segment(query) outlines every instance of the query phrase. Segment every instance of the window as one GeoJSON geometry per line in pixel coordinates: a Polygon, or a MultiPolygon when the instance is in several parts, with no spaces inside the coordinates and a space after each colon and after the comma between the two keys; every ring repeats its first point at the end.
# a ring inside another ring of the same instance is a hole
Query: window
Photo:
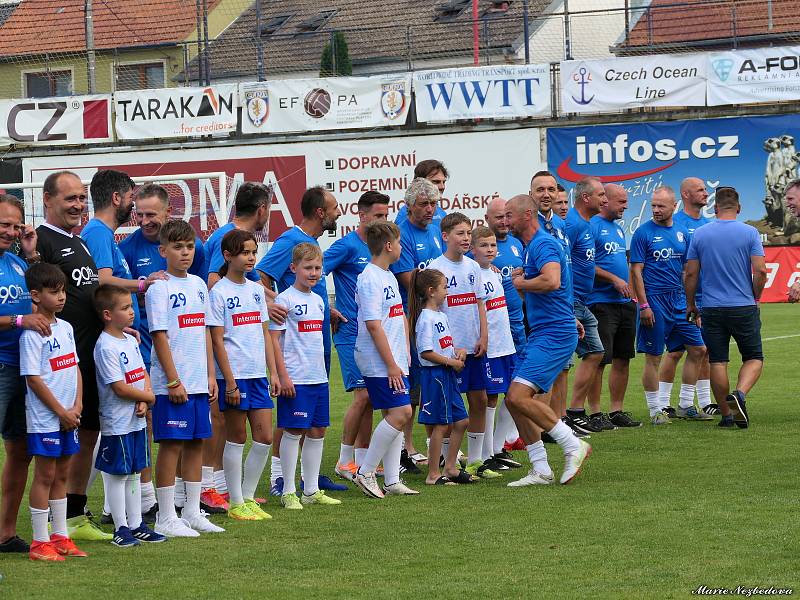
{"type": "Polygon", "coordinates": [[[336,13],[336,10],[329,10],[327,11],[322,11],[316,15],[309,18],[303,21],[296,27],[298,34],[311,33],[321,30],[336,13]]]}
{"type": "Polygon", "coordinates": [[[434,22],[448,22],[453,21],[458,18],[467,7],[471,7],[473,1],[469,0],[450,0],[438,5],[435,10],[436,14],[434,18],[434,22]]]}
{"type": "Polygon", "coordinates": [[[507,13],[511,4],[511,1],[493,1],[488,3],[488,5],[483,12],[482,17],[484,19],[491,19],[505,16],[507,13]]]}
{"type": "Polygon", "coordinates": [[[165,86],[164,68],[164,64],[160,62],[154,63],[128,64],[117,65],[115,74],[116,78],[115,90],[136,90],[143,89],[160,88],[165,86]]]}
{"type": "Polygon", "coordinates": [[[268,36],[276,33],[291,19],[292,15],[285,15],[281,16],[277,16],[269,19],[261,26],[260,35],[263,36],[268,36]]]}
{"type": "Polygon", "coordinates": [[[25,88],[24,92],[26,97],[38,98],[58,96],[67,96],[73,94],[72,72],[68,70],[66,71],[57,71],[25,73],[25,88]]]}

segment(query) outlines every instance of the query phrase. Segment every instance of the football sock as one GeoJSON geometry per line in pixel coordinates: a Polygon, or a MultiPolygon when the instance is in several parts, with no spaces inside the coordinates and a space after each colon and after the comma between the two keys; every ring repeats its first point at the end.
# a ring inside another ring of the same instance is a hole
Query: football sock
{"type": "Polygon", "coordinates": [[[109,505],[110,513],[113,519],[115,530],[122,526],[129,526],[126,515],[126,483],[127,475],[114,475],[103,472],[102,477],[107,501],[109,505]]]}
{"type": "Polygon", "coordinates": [[[354,448],[352,445],[340,444],[340,453],[338,463],[341,465],[346,465],[355,461],[354,454],[354,448]]]}
{"type": "Polygon", "coordinates": [[[272,485],[279,478],[283,476],[281,461],[280,457],[272,456],[271,461],[271,466],[270,479],[272,485]]]}
{"type": "Polygon", "coordinates": [[[184,481],[186,492],[186,501],[180,516],[190,518],[200,514],[200,499],[202,484],[198,481],[184,481]]]}
{"type": "Polygon", "coordinates": [[[659,391],[658,389],[660,407],[662,408],[670,406],[671,398],[671,394],[673,386],[673,382],[664,382],[660,381],[659,384],[659,391]]]}
{"type": "Polygon", "coordinates": [[[38,509],[33,507],[29,507],[31,518],[33,535],[32,536],[33,541],[42,542],[48,542],[50,538],[48,532],[48,521],[49,509],[38,509]]]}
{"type": "Polygon", "coordinates": [[[645,391],[645,395],[646,401],[648,407],[649,413],[651,417],[661,412],[662,404],[660,398],[660,391],[645,391]]]}
{"type": "Polygon", "coordinates": [[[385,485],[392,485],[400,482],[400,460],[403,447],[404,436],[401,434],[396,437],[389,446],[386,453],[383,458],[384,472],[384,481],[385,485]]]}
{"type": "Polygon", "coordinates": [[[244,472],[242,484],[242,494],[244,499],[250,500],[255,497],[256,490],[261,478],[268,458],[271,450],[271,445],[253,441],[244,464],[244,472]]]}
{"type": "Polygon", "coordinates": [[[443,438],[442,442],[442,446],[441,453],[443,459],[446,460],[448,455],[449,449],[450,438],[443,438]]]}
{"type": "Polygon", "coordinates": [[[686,409],[694,405],[695,386],[690,384],[681,384],[680,390],[679,403],[679,408],[686,409]]]}
{"type": "Polygon", "coordinates": [[[242,478],[242,465],[244,445],[226,441],[223,454],[223,468],[226,481],[226,485],[230,495],[230,503],[238,505],[243,503],[242,478]]]}
{"type": "Polygon", "coordinates": [[[140,483],[141,491],[141,499],[142,497],[141,508],[142,512],[147,512],[156,504],[155,490],[153,482],[150,481],[145,483],[140,483]]]}
{"type": "Polygon", "coordinates": [[[224,494],[229,492],[226,481],[224,469],[218,471],[214,471],[214,487],[219,494],[224,494]]]}
{"type": "Polygon", "coordinates": [[[494,424],[496,411],[496,407],[487,407],[486,412],[486,423],[482,451],[482,460],[487,460],[493,456],[494,436],[494,424]]]}
{"type": "Polygon", "coordinates": [[[212,466],[207,466],[203,465],[201,471],[201,488],[203,492],[211,488],[213,488],[215,483],[214,478],[214,470],[212,466]]]}
{"type": "Polygon", "coordinates": [[[142,523],[141,500],[141,493],[140,474],[136,473],[127,476],[125,483],[125,507],[128,526],[132,530],[138,528],[142,523]]]}
{"type": "Polygon", "coordinates": [[[67,513],[67,501],[65,497],[60,499],[53,499],[49,500],[49,503],[52,520],[51,525],[53,534],[60,535],[68,537],[67,520],[66,511],[67,513]]]}
{"type": "Polygon", "coordinates": [[[155,491],[159,507],[158,518],[159,521],[163,522],[172,518],[176,518],[177,514],[175,508],[176,504],[175,495],[176,490],[175,486],[167,486],[165,487],[158,487],[155,491]]]}
{"type": "Polygon", "coordinates": [[[525,447],[530,461],[535,471],[544,476],[552,476],[553,474],[548,462],[546,449],[543,442],[539,441],[525,447]]]}
{"type": "Polygon", "coordinates": [[[368,448],[354,448],[354,462],[360,466],[363,462],[363,461],[366,456],[368,448]]]}
{"type": "Polygon", "coordinates": [[[484,437],[484,432],[467,432],[467,443],[468,465],[477,462],[482,462],[481,459],[484,437]]]}
{"type": "MultiPolygon", "coordinates": [[[[174,493],[174,505],[178,508],[183,508],[186,502],[186,492],[185,483],[183,479],[177,476],[175,480],[174,493]]],[[[160,500],[159,502],[159,507],[161,508],[160,500]]]]}
{"type": "MultiPolygon", "coordinates": [[[[374,431],[368,450],[363,462],[358,471],[363,474],[370,473],[374,473],[378,465],[384,457],[397,436],[401,436],[402,432],[397,430],[384,419],[382,419],[374,431]]],[[[387,457],[384,464],[385,477],[388,476],[389,464],[388,466],[389,458],[387,457]]],[[[399,472],[399,455],[397,458],[399,472]]],[[[387,478],[386,483],[390,483],[387,478]]]]}
{"type": "Polygon", "coordinates": [[[315,493],[319,490],[318,483],[324,444],[324,438],[313,438],[306,436],[301,455],[301,462],[304,475],[303,481],[304,485],[304,494],[311,495],[315,493]]]}
{"type": "Polygon", "coordinates": [[[281,475],[283,478],[283,495],[296,493],[296,485],[295,481],[300,441],[301,436],[292,434],[284,430],[280,444],[280,460],[281,475]]]}
{"type": "Polygon", "coordinates": [[[555,426],[548,432],[553,439],[557,442],[564,452],[566,454],[577,451],[580,447],[579,439],[574,434],[571,428],[562,421],[558,420],[555,426]]]}
{"type": "Polygon", "coordinates": [[[501,452],[505,443],[510,426],[513,426],[513,420],[506,406],[505,400],[497,407],[496,418],[496,422],[493,439],[492,455],[497,454],[501,452]]]}
{"type": "Polygon", "coordinates": [[[709,379],[697,380],[696,390],[698,403],[701,410],[712,403],[711,396],[711,385],[709,379]]]}

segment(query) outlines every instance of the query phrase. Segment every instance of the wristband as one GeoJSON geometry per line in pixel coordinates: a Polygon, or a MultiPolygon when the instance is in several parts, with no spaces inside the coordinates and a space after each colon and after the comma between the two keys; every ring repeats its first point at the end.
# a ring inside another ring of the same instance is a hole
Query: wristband
{"type": "Polygon", "coordinates": [[[180,379],[176,379],[166,384],[166,388],[172,389],[177,387],[181,384],[180,379]]]}
{"type": "Polygon", "coordinates": [[[143,293],[145,292],[146,280],[144,279],[139,279],[138,284],[138,291],[139,293],[143,293]]]}
{"type": "Polygon", "coordinates": [[[644,304],[640,304],[639,307],[640,310],[649,309],[650,307],[649,303],[642,303],[644,304]]]}
{"type": "Polygon", "coordinates": [[[225,395],[227,396],[231,396],[238,392],[239,390],[238,386],[230,390],[226,390],[225,395]]]}
{"type": "Polygon", "coordinates": [[[18,328],[22,328],[23,322],[23,315],[16,315],[15,322],[15,327],[18,328]]]}

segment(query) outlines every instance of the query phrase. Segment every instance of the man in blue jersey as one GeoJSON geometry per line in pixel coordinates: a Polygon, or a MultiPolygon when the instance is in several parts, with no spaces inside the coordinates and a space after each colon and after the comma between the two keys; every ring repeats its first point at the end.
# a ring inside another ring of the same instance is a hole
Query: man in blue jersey
{"type": "Polygon", "coordinates": [[[651,203],[652,219],[642,224],[633,235],[630,255],[632,288],[639,303],[640,326],[637,333],[637,351],[646,355],[642,380],[652,425],[663,425],[671,422],[658,393],[658,369],[665,347],[685,346],[688,354],[682,376],[681,398],[693,402],[699,368],[706,351],[698,325],[686,320],[686,298],[683,288],[682,276],[688,243],[686,232],[672,224],[676,203],[674,190],[667,186],[661,186],[653,192],[651,203]]]}
{"type": "Polygon", "coordinates": [[[335,242],[324,254],[325,273],[333,275],[335,289],[336,307],[344,317],[332,339],[336,347],[345,390],[353,393],[353,401],[344,416],[340,456],[334,471],[343,478],[352,481],[367,451],[371,434],[373,412],[365,382],[355,362],[354,354],[357,331],[357,306],[355,302],[356,283],[358,276],[371,261],[371,255],[364,236],[364,230],[369,223],[387,219],[388,213],[389,196],[373,191],[367,191],[359,198],[358,205],[359,227],[335,242]]]}
{"type": "MultiPolygon", "coordinates": [[[[659,390],[662,404],[666,406],[666,411],[669,417],[703,419],[719,413],[719,407],[711,401],[710,367],[707,354],[701,365],[696,388],[699,411],[691,410],[694,404],[679,407],[677,411],[670,406],[670,399],[677,366],[684,352],[683,346],[675,348],[667,347],[668,352],[662,362],[659,373],[659,390]]],[[[701,213],[707,204],[708,194],[705,184],[700,178],[688,177],[681,182],[680,193],[683,205],[683,209],[673,215],[673,222],[676,227],[683,228],[687,236],[687,240],[691,243],[695,230],[711,221],[701,213]]],[[[698,287],[696,301],[698,307],[702,309],[702,290],[698,287]]]]}
{"type": "MultiPolygon", "coordinates": [[[[422,161],[415,166],[414,173],[414,178],[423,178],[428,180],[436,186],[442,198],[445,191],[446,185],[449,174],[443,163],[434,159],[428,159],[422,161]]],[[[438,204],[433,215],[432,222],[437,232],[440,232],[440,225],[441,219],[447,214],[438,204]]],[[[408,207],[405,204],[400,208],[394,222],[399,226],[408,219],[408,207]]]]}
{"type": "Polygon", "coordinates": [[[552,484],[554,479],[540,434],[543,430],[564,450],[565,466],[560,481],[564,485],[574,480],[592,449],[587,443],[575,437],[572,430],[561,421],[539,394],[548,392],[574,350],[582,329],[573,312],[571,291],[562,275],[566,269],[566,258],[561,244],[539,227],[538,206],[530,195],[517,195],[506,204],[506,219],[513,233],[525,246],[523,267],[514,272],[513,278],[516,289],[523,292],[531,331],[524,353],[518,362],[505,400],[524,441],[532,467],[523,479],[509,483],[510,487],[552,484]]]}
{"type": "Polygon", "coordinates": [[[629,413],[623,411],[623,403],[628,381],[630,359],[635,358],[635,345],[637,312],[629,282],[629,269],[626,254],[626,244],[624,230],[616,221],[622,217],[628,205],[627,191],[621,185],[607,183],[604,187],[607,201],[590,221],[595,245],[595,282],[587,303],[598,323],[598,331],[604,350],[603,358],[599,365],[589,393],[590,419],[595,419],[600,411],[600,399],[604,370],[607,365],[611,365],[608,383],[610,395],[609,420],[615,427],[626,428],[641,426],[641,422],[634,420],[629,413]]]}

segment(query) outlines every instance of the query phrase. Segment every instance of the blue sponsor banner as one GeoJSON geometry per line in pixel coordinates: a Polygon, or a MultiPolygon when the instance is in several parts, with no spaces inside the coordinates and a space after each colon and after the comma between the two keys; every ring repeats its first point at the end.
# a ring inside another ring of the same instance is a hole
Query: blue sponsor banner
{"type": "Polygon", "coordinates": [[[706,217],[713,218],[714,190],[720,186],[734,186],[739,193],[742,206],[740,218],[760,229],[764,243],[769,245],[800,244],[800,223],[786,209],[782,194],[787,183],[798,176],[799,154],[795,147],[795,139],[800,145],[800,115],[711,119],[691,121],[640,123],[562,128],[552,128],[547,131],[547,156],[549,169],[569,192],[571,202],[575,183],[583,176],[597,176],[605,183],[616,183],[628,189],[629,206],[622,223],[628,236],[651,217],[649,203],[654,189],[663,184],[673,187],[678,195],[681,181],[687,177],[698,177],[704,181],[711,196],[705,212],[706,217]]]}

